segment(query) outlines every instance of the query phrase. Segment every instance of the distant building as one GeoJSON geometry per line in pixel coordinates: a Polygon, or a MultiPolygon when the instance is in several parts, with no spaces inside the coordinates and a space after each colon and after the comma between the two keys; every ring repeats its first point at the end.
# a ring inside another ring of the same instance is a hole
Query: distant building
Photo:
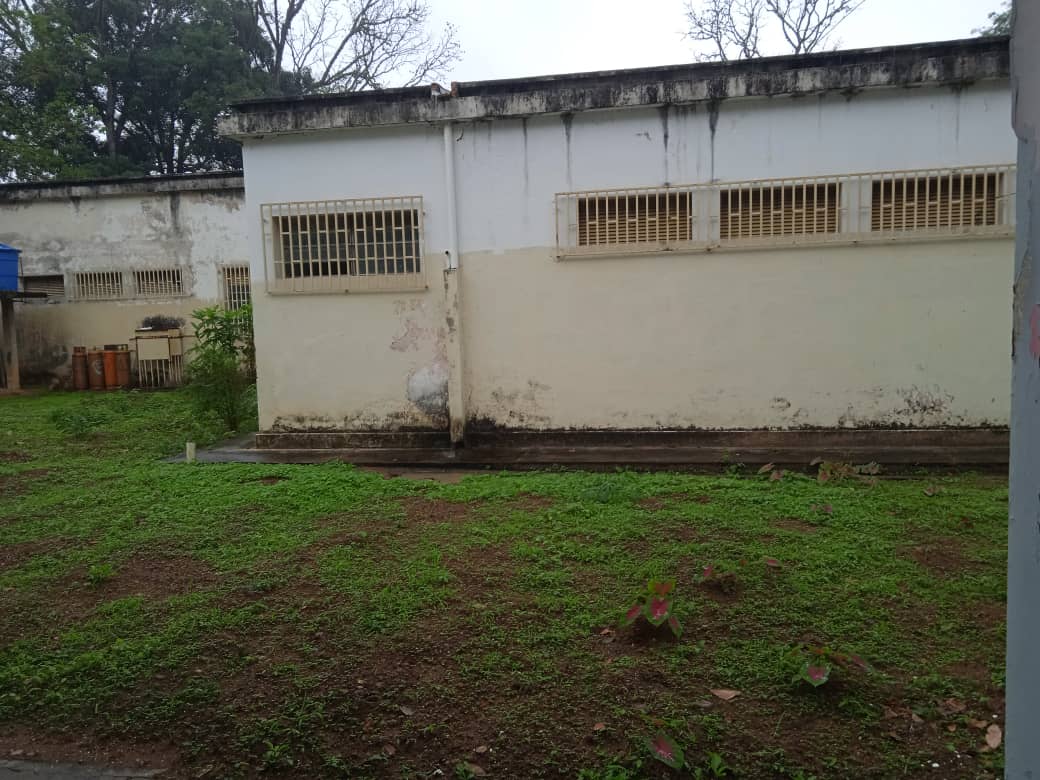
{"type": "Polygon", "coordinates": [[[991,38],[734,62],[454,84],[451,90],[420,88],[254,101],[237,105],[222,130],[243,143],[248,245],[256,320],[261,428],[270,431],[449,430],[458,441],[466,430],[1002,426],[1008,422],[1009,340],[1013,253],[1015,139],[1011,133],[1008,40],[991,38]]]}
{"type": "Polygon", "coordinates": [[[190,320],[190,313],[201,306],[219,303],[234,307],[248,300],[250,290],[245,242],[246,223],[241,172],[111,180],[0,185],[0,240],[21,248],[20,290],[47,296],[18,304],[17,326],[22,382],[68,382],[72,347],[131,343],[136,329],[146,316],[159,314],[190,320]]]}

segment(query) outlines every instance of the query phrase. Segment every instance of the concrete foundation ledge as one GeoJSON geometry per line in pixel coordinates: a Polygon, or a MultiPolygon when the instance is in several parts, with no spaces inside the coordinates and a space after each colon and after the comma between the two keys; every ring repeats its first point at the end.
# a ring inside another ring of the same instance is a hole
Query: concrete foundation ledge
{"type": "Polygon", "coordinates": [[[253,462],[324,462],[335,460],[367,465],[470,468],[535,468],[555,465],[582,468],[610,468],[618,466],[683,469],[716,467],[728,464],[760,465],[771,462],[784,467],[805,468],[814,458],[853,463],[875,462],[893,468],[920,466],[1002,469],[1008,464],[1009,438],[1007,429],[843,429],[693,431],[587,431],[484,430],[468,432],[464,447],[450,448],[446,432],[264,432],[256,435],[256,447],[216,447],[199,460],[243,460],[253,462]]]}
{"type": "Polygon", "coordinates": [[[450,438],[447,431],[366,431],[292,432],[269,431],[256,433],[255,448],[264,450],[297,449],[360,449],[383,448],[443,448],[450,447],[450,438]]]}

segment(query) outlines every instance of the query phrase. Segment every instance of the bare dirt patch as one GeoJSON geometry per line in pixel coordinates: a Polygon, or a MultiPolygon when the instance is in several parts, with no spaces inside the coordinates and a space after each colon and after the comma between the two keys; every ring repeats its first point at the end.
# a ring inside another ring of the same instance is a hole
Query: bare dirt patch
{"type": "Polygon", "coordinates": [[[20,463],[32,460],[32,456],[27,453],[16,451],[8,451],[4,452],[0,452],[0,463],[20,463]]]}
{"type": "Polygon", "coordinates": [[[77,569],[65,580],[66,592],[65,601],[71,606],[92,607],[102,602],[134,596],[139,596],[154,600],[161,600],[203,589],[216,583],[219,578],[207,564],[187,556],[161,556],[143,555],[136,556],[117,566],[112,577],[94,585],[88,582],[86,569],[77,569]]]}
{"type": "Polygon", "coordinates": [[[818,533],[819,527],[799,518],[793,517],[787,518],[777,518],[772,522],[772,526],[782,529],[808,534],[818,533]]]}
{"type": "Polygon", "coordinates": [[[459,523],[469,520],[475,504],[467,502],[454,502],[441,499],[432,499],[421,497],[412,497],[401,500],[401,505],[405,512],[407,521],[410,525],[448,523],[459,523]]]}
{"type": "Polygon", "coordinates": [[[34,557],[59,550],[68,546],[68,541],[62,538],[51,538],[17,543],[0,545],[0,571],[15,568],[22,565],[34,557]]]}
{"type": "Polygon", "coordinates": [[[951,537],[938,537],[925,543],[917,544],[905,550],[904,554],[932,573],[944,576],[956,576],[968,571],[972,571],[978,568],[977,564],[967,559],[964,554],[962,543],[958,539],[951,537]]]}
{"type": "Polygon", "coordinates": [[[736,574],[732,572],[720,572],[697,583],[697,589],[718,603],[732,603],[740,599],[742,591],[742,586],[736,574]]]}
{"type": "Polygon", "coordinates": [[[0,476],[0,494],[10,497],[21,495],[28,491],[34,482],[39,480],[51,473],[49,469],[40,468],[42,469],[31,469],[19,472],[15,474],[0,476]]]}

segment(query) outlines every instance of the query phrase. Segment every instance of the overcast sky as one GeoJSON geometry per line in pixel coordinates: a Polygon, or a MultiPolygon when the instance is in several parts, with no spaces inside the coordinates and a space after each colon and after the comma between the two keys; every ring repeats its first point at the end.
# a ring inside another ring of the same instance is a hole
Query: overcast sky
{"type": "MultiPolygon", "coordinates": [[[[455,23],[465,54],[447,79],[464,81],[595,70],[618,69],[689,62],[695,60],[693,44],[681,36],[685,27],[684,0],[428,0],[438,20],[455,23]]],[[[838,29],[836,38],[842,49],[962,38],[986,23],[988,13],[999,8],[1002,0],[866,0],[864,5],[838,29]]],[[[765,55],[785,53],[774,37],[763,45],[765,55]]]]}

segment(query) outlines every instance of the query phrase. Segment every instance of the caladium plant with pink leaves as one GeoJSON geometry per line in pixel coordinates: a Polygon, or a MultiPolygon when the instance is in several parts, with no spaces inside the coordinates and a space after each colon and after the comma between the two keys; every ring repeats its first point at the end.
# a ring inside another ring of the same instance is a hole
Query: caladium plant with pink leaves
{"type": "Polygon", "coordinates": [[[676,770],[683,768],[685,762],[683,750],[673,739],[663,733],[659,733],[652,738],[646,738],[646,744],[651,754],[655,759],[676,770]]]}
{"type": "Polygon", "coordinates": [[[794,682],[804,681],[816,689],[829,681],[836,667],[849,669],[854,667],[866,672],[872,671],[870,665],[856,654],[837,651],[827,646],[803,643],[791,649],[787,654],[790,659],[798,664],[798,670],[793,679],[794,682]]]}
{"type": "Polygon", "coordinates": [[[673,594],[675,586],[674,580],[666,581],[650,580],[645,591],[638,597],[636,602],[628,609],[625,616],[624,625],[629,626],[642,618],[655,628],[667,623],[676,639],[681,638],[682,626],[673,612],[673,594]]]}

